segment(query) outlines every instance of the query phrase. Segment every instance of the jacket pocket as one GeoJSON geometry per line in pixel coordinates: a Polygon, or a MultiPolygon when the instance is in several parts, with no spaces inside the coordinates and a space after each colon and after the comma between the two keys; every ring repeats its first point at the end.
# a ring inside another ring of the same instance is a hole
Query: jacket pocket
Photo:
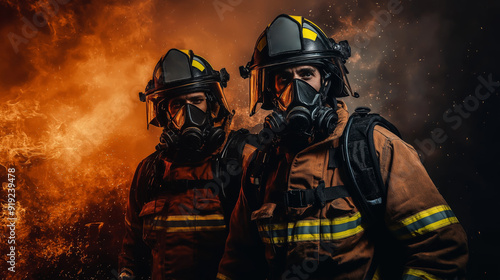
{"type": "Polygon", "coordinates": [[[162,198],[151,201],[147,203],[143,206],[139,215],[139,218],[143,220],[143,239],[145,243],[149,246],[153,247],[157,241],[160,233],[164,227],[163,222],[167,217],[162,215],[163,211],[166,207],[168,203],[167,199],[162,198]]]}
{"type": "Polygon", "coordinates": [[[353,203],[352,198],[348,197],[344,197],[346,198],[338,198],[328,202],[325,204],[326,216],[328,218],[333,218],[346,215],[353,214],[356,212],[356,208],[353,203]]]}
{"type": "Polygon", "coordinates": [[[219,197],[205,190],[201,192],[195,192],[193,204],[193,207],[196,213],[199,215],[222,214],[222,208],[221,203],[219,197]]]}

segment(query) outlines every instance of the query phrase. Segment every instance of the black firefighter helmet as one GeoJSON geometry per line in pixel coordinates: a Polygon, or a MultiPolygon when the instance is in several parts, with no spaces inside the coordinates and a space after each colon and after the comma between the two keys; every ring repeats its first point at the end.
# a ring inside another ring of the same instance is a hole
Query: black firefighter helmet
{"type": "Polygon", "coordinates": [[[277,17],[262,33],[257,40],[251,61],[245,66],[240,66],[240,75],[244,78],[250,77],[250,116],[255,113],[258,103],[262,103],[261,108],[269,110],[275,107],[273,103],[275,98],[274,79],[273,74],[276,69],[296,65],[312,65],[318,67],[322,73],[322,79],[330,81],[322,94],[328,104],[333,105],[335,97],[341,97],[353,95],[346,76],[348,72],[344,64],[351,54],[350,48],[347,41],[336,42],[330,38],[314,23],[300,16],[294,16],[283,14],[277,17]]]}
{"type": "Polygon", "coordinates": [[[215,71],[207,60],[199,56],[194,54],[192,50],[188,50],[170,49],[164,56],[162,56],[155,67],[152,78],[149,82],[144,93],[139,93],[140,100],[146,103],[148,129],[150,124],[159,127],[172,128],[172,117],[167,109],[169,100],[181,95],[196,92],[205,92],[207,99],[208,111],[210,114],[214,126],[219,126],[225,128],[229,126],[233,113],[229,108],[222,88],[226,87],[229,79],[229,75],[224,67],[219,71],[215,71]]]}

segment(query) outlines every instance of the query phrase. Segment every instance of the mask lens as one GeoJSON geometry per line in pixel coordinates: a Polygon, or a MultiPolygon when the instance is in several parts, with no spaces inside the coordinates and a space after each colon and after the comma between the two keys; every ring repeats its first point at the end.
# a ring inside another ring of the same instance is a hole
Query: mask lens
{"type": "Polygon", "coordinates": [[[185,99],[177,98],[178,99],[174,99],[169,102],[168,103],[168,111],[171,116],[176,115],[177,113],[181,108],[183,106],[186,104],[186,100],[185,99]]]}
{"type": "Polygon", "coordinates": [[[258,68],[256,69],[251,70],[250,77],[250,91],[249,98],[250,96],[249,104],[249,108],[250,116],[254,115],[258,110],[258,104],[259,102],[263,102],[262,92],[264,89],[263,84],[264,82],[263,77],[265,77],[265,69],[258,68]]]}
{"type": "Polygon", "coordinates": [[[179,110],[178,109],[172,120],[173,125],[179,130],[181,129],[185,122],[186,108],[186,106],[182,106],[179,110]]]}
{"type": "Polygon", "coordinates": [[[292,83],[289,83],[283,90],[281,93],[278,93],[278,99],[277,97],[278,103],[279,110],[286,111],[290,104],[292,103],[293,99],[293,90],[292,83]]]}
{"type": "MultiPolygon", "coordinates": [[[[153,121],[156,121],[156,117],[155,104],[152,99],[148,96],[146,100],[146,106],[147,122],[147,126],[149,129],[149,124],[153,124],[153,121]]],[[[156,125],[155,123],[154,125],[156,125]]]]}

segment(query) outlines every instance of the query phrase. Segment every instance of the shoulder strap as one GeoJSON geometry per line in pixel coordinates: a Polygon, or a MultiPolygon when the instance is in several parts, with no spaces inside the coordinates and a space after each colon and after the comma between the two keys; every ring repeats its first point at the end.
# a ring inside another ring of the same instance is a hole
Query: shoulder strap
{"type": "Polygon", "coordinates": [[[260,208],[264,199],[267,176],[269,172],[264,172],[269,168],[270,162],[274,161],[276,157],[276,142],[271,142],[269,143],[260,143],[260,145],[256,145],[257,150],[253,155],[247,167],[246,175],[243,179],[242,190],[244,192],[250,211],[254,211],[260,208]]]}
{"type": "Polygon", "coordinates": [[[230,188],[234,186],[239,186],[241,182],[240,181],[242,170],[241,170],[243,163],[243,152],[246,145],[252,142],[250,139],[257,136],[244,129],[240,129],[236,131],[231,131],[226,142],[226,143],[221,151],[217,156],[213,158],[213,175],[216,181],[218,181],[221,188],[221,195],[226,196],[225,192],[230,188]]]}
{"type": "Polygon", "coordinates": [[[146,181],[146,186],[147,186],[144,198],[146,202],[153,200],[158,194],[161,188],[163,181],[163,175],[165,171],[166,167],[165,162],[161,158],[161,151],[156,151],[146,159],[144,164],[146,181]]]}
{"type": "Polygon", "coordinates": [[[341,147],[345,171],[350,184],[349,191],[355,202],[363,213],[369,225],[373,224],[383,218],[383,210],[386,202],[387,188],[382,179],[378,157],[375,149],[373,135],[374,127],[377,125],[383,126],[395,134],[400,137],[400,134],[396,127],[378,114],[369,114],[370,109],[366,107],[358,107],[349,119],[341,139],[341,147]]]}
{"type": "Polygon", "coordinates": [[[228,217],[228,219],[237,201],[241,185],[241,180],[244,152],[245,146],[256,142],[254,138],[258,137],[245,129],[240,129],[236,131],[231,131],[223,148],[219,154],[215,157],[212,163],[214,180],[220,188],[220,192],[219,195],[223,204],[224,210],[228,217]]]}
{"type": "Polygon", "coordinates": [[[247,129],[243,129],[243,128],[236,131],[231,131],[229,135],[225,145],[221,152],[221,158],[240,159],[242,156],[244,147],[247,144],[255,142],[248,139],[257,135],[251,134],[247,129]]]}

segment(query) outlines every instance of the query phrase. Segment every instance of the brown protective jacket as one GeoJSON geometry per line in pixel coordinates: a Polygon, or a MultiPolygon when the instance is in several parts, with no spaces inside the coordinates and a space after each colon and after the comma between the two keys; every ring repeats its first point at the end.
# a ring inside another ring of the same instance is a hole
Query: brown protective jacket
{"type": "Polygon", "coordinates": [[[377,126],[374,132],[375,147],[379,157],[382,176],[388,188],[385,216],[386,227],[394,242],[375,246],[374,240],[351,196],[327,201],[324,207],[313,205],[299,208],[285,207],[283,196],[284,191],[298,189],[315,189],[323,179],[326,188],[343,185],[346,180],[338,168],[328,168],[329,149],[339,147],[339,139],[348,120],[346,105],[339,101],[338,110],[339,122],[333,134],[325,140],[310,146],[295,155],[279,152],[266,168],[268,173],[265,192],[260,208],[256,210],[249,208],[248,193],[242,191],[231,217],[230,231],[224,255],[219,266],[217,279],[365,279],[372,262],[377,271],[372,279],[459,279],[463,277],[468,255],[465,232],[455,216],[428,176],[414,148],[384,128],[377,126]],[[402,250],[388,270],[401,271],[397,277],[382,277],[374,256],[376,252],[391,252],[394,246],[402,250]]]}
{"type": "MultiPolygon", "coordinates": [[[[218,195],[219,190],[215,187],[213,180],[212,161],[210,157],[200,163],[189,165],[178,165],[164,160],[166,168],[163,178],[165,183],[158,195],[152,198],[148,198],[149,186],[147,165],[156,154],[152,154],[141,162],[138,167],[131,185],[125,221],[126,225],[122,248],[119,258],[120,272],[127,271],[137,276],[147,276],[150,272],[152,279],[215,279],[219,262],[223,254],[227,231],[223,208],[218,195]],[[187,180],[199,182],[200,186],[184,188],[178,184],[174,187],[172,181],[187,180]]],[[[244,155],[249,155],[254,151],[248,144],[244,149],[244,155]]],[[[239,186],[239,179],[235,185],[239,186]]]]}

